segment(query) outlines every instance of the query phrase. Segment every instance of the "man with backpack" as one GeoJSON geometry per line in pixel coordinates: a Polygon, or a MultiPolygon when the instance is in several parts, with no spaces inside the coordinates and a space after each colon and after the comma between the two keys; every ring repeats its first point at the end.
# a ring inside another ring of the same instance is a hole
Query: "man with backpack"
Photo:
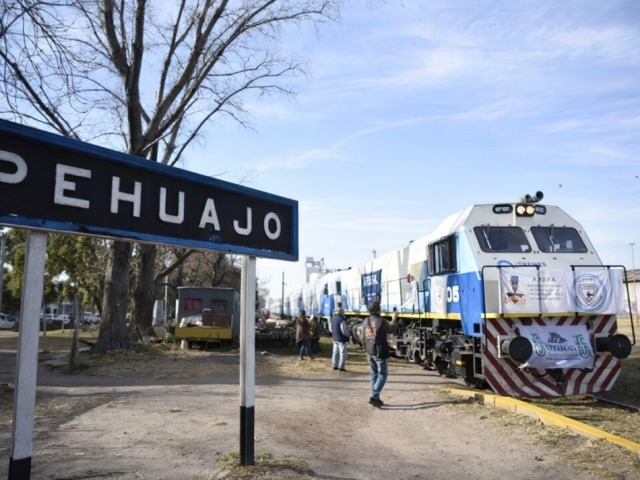
{"type": "Polygon", "coordinates": [[[363,321],[363,333],[365,348],[370,368],[371,382],[371,395],[369,402],[372,406],[380,407],[384,405],[383,401],[379,398],[385,384],[388,374],[388,359],[390,355],[390,350],[386,335],[391,332],[392,328],[386,320],[380,317],[380,306],[379,302],[373,302],[369,308],[370,315],[363,321]]]}

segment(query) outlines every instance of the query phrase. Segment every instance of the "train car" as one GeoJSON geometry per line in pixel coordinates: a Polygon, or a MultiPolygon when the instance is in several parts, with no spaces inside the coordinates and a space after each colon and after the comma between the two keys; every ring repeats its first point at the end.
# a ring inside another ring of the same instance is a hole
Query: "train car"
{"type": "Polygon", "coordinates": [[[175,327],[175,337],[187,347],[196,344],[202,344],[206,347],[209,343],[230,343],[239,336],[240,320],[240,293],[234,289],[217,287],[178,287],[178,297],[176,303],[176,308],[178,323],[175,327]]]}
{"type": "MultiPolygon", "coordinates": [[[[628,313],[628,293],[623,288],[626,271],[622,266],[603,265],[582,226],[558,206],[542,205],[543,192],[538,192],[511,203],[474,205],[445,219],[432,233],[399,249],[376,258],[357,268],[317,275],[297,294],[303,308],[309,313],[327,317],[337,308],[342,308],[351,319],[363,319],[372,301],[380,302],[383,316],[390,318],[394,307],[399,313],[395,333],[388,336],[396,355],[450,377],[460,378],[478,388],[487,386],[502,395],[521,397],[540,397],[598,393],[611,389],[620,371],[620,360],[628,356],[636,340],[631,317],[632,340],[617,332],[617,314],[628,313]]],[[[361,329],[353,328],[354,339],[361,341],[361,329]]]]}

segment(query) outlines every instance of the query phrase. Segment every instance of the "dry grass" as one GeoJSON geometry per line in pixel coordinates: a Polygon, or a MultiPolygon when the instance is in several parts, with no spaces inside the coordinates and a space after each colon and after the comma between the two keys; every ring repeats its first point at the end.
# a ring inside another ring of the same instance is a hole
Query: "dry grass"
{"type": "Polygon", "coordinates": [[[535,442],[542,443],[551,447],[562,456],[565,462],[581,469],[603,480],[628,480],[640,478],[640,456],[636,453],[601,439],[586,439],[568,429],[550,426],[523,415],[515,415],[499,409],[490,409],[490,416],[498,418],[505,428],[515,428],[527,432],[535,442]]]}
{"type": "Polygon", "coordinates": [[[277,458],[270,454],[261,454],[255,455],[255,461],[254,465],[248,466],[241,466],[238,453],[220,455],[219,460],[225,465],[214,474],[213,479],[238,480],[248,480],[259,479],[263,480],[280,479],[286,480],[303,479],[310,479],[317,478],[304,460],[293,457],[286,456],[277,458]]]}
{"type": "MultiPolygon", "coordinates": [[[[39,348],[41,351],[56,352],[69,352],[73,336],[73,329],[66,329],[60,330],[47,331],[45,335],[42,331],[39,334],[39,348]]],[[[0,332],[0,349],[16,349],[18,342],[18,333],[4,330],[0,332]]],[[[80,339],[95,342],[99,333],[97,327],[89,327],[80,329],[80,339]]]]}
{"type": "MultiPolygon", "coordinates": [[[[596,399],[586,396],[573,396],[571,397],[548,398],[532,400],[536,405],[576,420],[593,426],[615,435],[640,443],[640,412],[627,410],[599,403],[596,399]]],[[[622,361],[621,372],[612,390],[599,395],[599,397],[640,408],[640,345],[634,345],[630,356],[622,361]]],[[[621,321],[619,330],[631,338],[632,334],[629,322],[621,321]]]]}
{"type": "MultiPolygon", "coordinates": [[[[84,374],[112,377],[138,376],[143,375],[147,378],[195,378],[206,375],[237,375],[239,371],[237,352],[226,348],[206,351],[198,350],[183,351],[176,345],[155,344],[143,347],[135,352],[116,352],[106,355],[90,355],[83,352],[82,361],[86,367],[84,374]]],[[[565,460],[580,467],[601,478],[608,480],[640,478],[640,457],[635,453],[601,440],[586,440],[568,430],[547,426],[531,418],[457,401],[454,408],[471,409],[480,415],[493,417],[507,428],[517,427],[529,431],[534,441],[544,443],[563,453],[565,460]]],[[[534,401],[540,406],[636,442],[640,443],[640,414],[596,404],[590,397],[563,397],[534,401]]],[[[302,376],[323,375],[330,371],[331,338],[321,338],[317,360],[299,360],[295,347],[266,348],[258,345],[256,353],[256,376],[302,376]]],[[[314,478],[306,463],[300,459],[257,454],[254,466],[240,466],[237,454],[229,454],[222,460],[226,464],[213,478],[234,480],[253,479],[285,479],[314,478]]],[[[640,406],[640,346],[634,346],[631,356],[623,361],[622,371],[613,390],[606,394],[606,398],[640,406]]],[[[38,397],[36,416],[38,421],[60,421],[91,405],[66,404],[54,396],[38,397]]],[[[71,343],[72,331],[56,331],[47,333],[46,348],[52,352],[67,352],[71,343]]],[[[354,373],[365,373],[369,370],[365,353],[357,346],[350,344],[347,368],[354,373]]],[[[12,410],[13,395],[12,388],[0,384],[0,411],[8,412],[12,410]]],[[[17,333],[0,331],[0,349],[16,349],[17,333]]],[[[97,328],[81,331],[81,338],[92,341],[97,337],[97,328]]],[[[408,365],[403,360],[390,359],[395,368],[419,369],[414,365],[408,365]]],[[[0,428],[10,428],[11,417],[0,414],[0,428]]]]}

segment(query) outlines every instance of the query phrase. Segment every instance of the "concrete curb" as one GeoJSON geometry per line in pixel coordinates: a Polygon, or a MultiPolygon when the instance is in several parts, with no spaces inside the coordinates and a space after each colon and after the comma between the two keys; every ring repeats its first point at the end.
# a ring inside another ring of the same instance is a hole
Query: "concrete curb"
{"type": "Polygon", "coordinates": [[[490,406],[535,418],[545,424],[567,428],[579,434],[590,438],[599,439],[603,439],[637,453],[640,453],[640,444],[606,432],[602,430],[530,404],[514,398],[500,396],[495,394],[480,392],[473,392],[461,389],[446,389],[451,393],[458,396],[471,397],[478,401],[490,406]]]}

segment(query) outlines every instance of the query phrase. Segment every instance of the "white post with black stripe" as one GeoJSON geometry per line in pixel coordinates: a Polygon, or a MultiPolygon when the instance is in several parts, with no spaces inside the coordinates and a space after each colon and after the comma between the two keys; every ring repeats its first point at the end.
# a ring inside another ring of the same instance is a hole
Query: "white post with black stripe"
{"type": "Polygon", "coordinates": [[[47,233],[32,231],[28,231],[22,296],[17,359],[13,421],[12,442],[8,480],[29,480],[31,472],[31,464],[33,445],[33,435],[36,395],[39,337],[40,309],[42,301],[47,239],[47,233]]]}
{"type": "Polygon", "coordinates": [[[255,403],[255,316],[256,294],[256,256],[243,256],[243,264],[241,278],[241,306],[240,339],[240,465],[254,465],[255,461],[254,443],[255,417],[254,407],[255,403]]]}

